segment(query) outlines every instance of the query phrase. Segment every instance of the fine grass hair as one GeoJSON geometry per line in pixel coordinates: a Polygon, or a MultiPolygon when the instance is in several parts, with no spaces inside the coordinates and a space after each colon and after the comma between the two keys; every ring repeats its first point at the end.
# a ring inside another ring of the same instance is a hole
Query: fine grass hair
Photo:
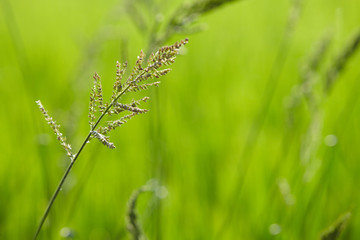
{"type": "Polygon", "coordinates": [[[145,90],[151,87],[158,86],[160,82],[151,80],[159,78],[169,73],[172,69],[168,68],[163,68],[174,63],[181,47],[188,43],[188,38],[169,46],[165,46],[150,55],[144,67],[145,55],[142,50],[131,72],[127,78],[123,78],[127,68],[127,63],[116,63],[116,79],[113,88],[113,92],[108,102],[104,102],[101,78],[96,72],[94,76],[94,85],[90,93],[89,112],[88,116],[89,120],[90,129],[81,146],[78,151],[74,154],[71,145],[66,142],[66,137],[60,131],[60,125],[53,120],[45,109],[40,100],[36,101],[39,108],[46,120],[53,130],[59,142],[66,152],[69,158],[70,162],[54,193],[51,198],[38,226],[34,239],[37,239],[43,225],[57,196],[74,164],[87,143],[94,138],[98,140],[105,146],[111,149],[116,149],[115,145],[111,142],[107,134],[125,123],[130,119],[137,115],[146,113],[149,110],[138,108],[142,102],[146,102],[150,98],[146,97],[137,100],[133,100],[129,103],[121,103],[120,100],[125,94],[145,90]],[[115,120],[110,120],[106,122],[102,121],[106,116],[115,115],[119,117],[115,120]]]}

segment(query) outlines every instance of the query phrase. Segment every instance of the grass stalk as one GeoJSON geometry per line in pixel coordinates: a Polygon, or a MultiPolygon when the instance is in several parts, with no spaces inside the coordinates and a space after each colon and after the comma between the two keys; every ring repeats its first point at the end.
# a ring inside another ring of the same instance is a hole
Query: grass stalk
{"type": "Polygon", "coordinates": [[[58,140],[69,156],[71,161],[50,200],[34,236],[34,240],[38,238],[43,225],[61,189],[76,161],[88,142],[94,137],[111,149],[116,147],[108,141],[108,136],[103,135],[123,124],[129,119],[138,114],[147,112],[147,109],[142,109],[135,107],[149,98],[147,97],[134,101],[130,104],[124,104],[116,102],[127,92],[144,90],[151,86],[157,86],[159,82],[140,84],[142,82],[149,79],[158,78],[167,74],[171,69],[165,69],[161,70],[159,67],[171,65],[175,60],[176,56],[179,52],[179,48],[187,43],[189,39],[185,39],[170,46],[166,46],[161,48],[149,58],[147,67],[143,68],[142,64],[145,56],[142,50],[132,72],[124,84],[124,88],[121,83],[127,64],[122,65],[117,61],[117,67],[116,80],[114,84],[114,91],[109,103],[104,103],[100,76],[96,72],[94,76],[94,86],[90,94],[89,115],[90,130],[76,154],[72,154],[70,144],[66,144],[66,139],[60,131],[60,127],[47,112],[40,101],[36,101],[47,122],[53,130],[58,140]],[[110,121],[106,127],[100,127],[96,130],[105,115],[109,115],[118,114],[125,111],[133,112],[115,121],[110,121]],[[101,114],[95,122],[96,107],[98,107],[101,114]]]}
{"type": "MultiPolygon", "coordinates": [[[[80,148],[72,160],[67,168],[56,189],[52,196],[44,213],[38,226],[36,233],[34,237],[34,240],[36,240],[48,215],[64,183],[67,178],[67,177],[74,165],[78,157],[88,142],[92,134],[92,131],[94,131],[102,119],[117,100],[129,89],[131,85],[128,85],[124,90],[119,93],[117,97],[113,100],[105,110],[100,116],[94,125],[89,132],[87,136],[83,142],[80,148]]],[[[145,74],[143,72],[141,75],[145,74]]]]}

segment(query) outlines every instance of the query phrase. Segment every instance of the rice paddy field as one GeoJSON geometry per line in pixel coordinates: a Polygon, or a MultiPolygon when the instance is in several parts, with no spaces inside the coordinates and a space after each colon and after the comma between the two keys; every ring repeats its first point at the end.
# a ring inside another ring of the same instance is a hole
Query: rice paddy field
{"type": "Polygon", "coordinates": [[[90,92],[95,71],[101,76],[104,100],[110,99],[116,75],[116,61],[129,62],[128,75],[134,65],[142,48],[147,54],[164,45],[170,45],[187,37],[190,41],[180,52],[169,74],[161,78],[159,87],[127,95],[123,101],[149,96],[150,100],[143,105],[149,112],[137,116],[109,134],[116,149],[108,149],[95,139],[86,145],[65,182],[37,239],[146,239],[225,239],[264,240],[360,239],[360,146],[360,50],[360,0],[278,0],[274,1],[258,0],[230,1],[206,0],[197,5],[193,2],[149,0],[123,1],[88,1],[0,0],[0,180],[0,239],[33,239],[43,213],[70,161],[35,103],[39,98],[76,152],[89,132],[88,116],[90,92]],[[128,202],[135,190],[150,182],[155,190],[142,193],[137,200],[136,211],[143,237],[135,238],[128,231],[128,202]]]}

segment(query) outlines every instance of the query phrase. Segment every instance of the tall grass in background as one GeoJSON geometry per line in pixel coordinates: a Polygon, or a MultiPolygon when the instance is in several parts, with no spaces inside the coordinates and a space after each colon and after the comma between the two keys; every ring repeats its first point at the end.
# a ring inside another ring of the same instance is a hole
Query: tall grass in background
{"type": "MultiPolygon", "coordinates": [[[[133,62],[138,50],[147,45],[146,54],[185,35],[191,35],[191,44],[184,51],[187,60],[178,62],[171,77],[164,81],[158,90],[150,90],[151,113],[129,122],[121,131],[121,137],[110,136],[115,146],[127,146],[118,151],[111,151],[91,142],[83,152],[81,164],[76,165],[62,189],[42,232],[41,239],[128,239],[127,223],[131,222],[131,209],[135,210],[140,229],[150,239],[337,239],[358,239],[360,218],[357,209],[360,195],[357,190],[359,165],[358,89],[360,80],[358,45],[359,16],[356,1],[240,1],[221,5],[219,1],[184,4],[178,1],[45,2],[4,1],[0,3],[1,20],[0,97],[4,114],[0,115],[1,146],[0,189],[0,239],[30,239],[51,194],[66,167],[67,159],[39,117],[34,101],[40,99],[63,126],[74,148],[78,148],[89,130],[86,120],[91,74],[96,71],[102,73],[102,79],[113,79],[113,66],[108,64],[117,60],[133,62]],[[136,196],[145,190],[152,191],[151,184],[143,186],[150,179],[162,186],[161,192],[136,196]]],[[[104,95],[111,95],[111,82],[103,81],[104,95]]],[[[137,228],[136,224],[128,228],[134,233],[137,228]]]]}

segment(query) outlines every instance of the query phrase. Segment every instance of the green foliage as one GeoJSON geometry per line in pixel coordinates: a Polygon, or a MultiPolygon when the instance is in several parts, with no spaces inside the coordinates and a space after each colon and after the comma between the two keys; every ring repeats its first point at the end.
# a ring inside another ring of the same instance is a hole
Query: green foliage
{"type": "MultiPolygon", "coordinates": [[[[359,29],[360,17],[357,0],[331,1],[242,1],[228,3],[203,15],[197,15],[194,22],[166,36],[167,28],[177,9],[185,8],[182,1],[127,1],[135,4],[133,13],[123,1],[82,1],[34,2],[5,0],[0,2],[0,39],[1,45],[0,70],[1,130],[0,179],[0,239],[31,239],[46,205],[70,160],[40,116],[34,101],[41,99],[49,113],[61,124],[61,130],[76,152],[89,131],[88,116],[89,90],[92,86],[91,75],[96,71],[101,75],[103,106],[116,91],[123,89],[126,80],[124,68],[130,75],[140,48],[146,53],[184,37],[175,35],[192,33],[191,42],[180,54],[185,54],[184,61],[178,61],[159,87],[149,89],[150,101],[135,102],[143,97],[140,92],[130,92],[120,103],[151,111],[133,119],[116,131],[99,133],[110,137],[116,150],[105,149],[96,139],[91,140],[64,185],[44,227],[40,239],[127,239],[127,204],[133,191],[150,179],[156,178],[169,192],[163,200],[144,193],[137,201],[137,213],[143,230],[149,239],[317,239],[326,227],[342,213],[351,210],[351,220],[338,239],[360,239],[360,216],[357,211],[360,162],[359,100],[360,74],[358,64],[360,57],[358,49],[344,61],[359,29]],[[330,69],[340,69],[334,81],[326,81],[330,69]],[[146,26],[141,30],[135,22],[140,21],[140,15],[146,26]],[[115,70],[114,63],[129,60],[129,67],[119,63],[115,70]],[[332,91],[326,91],[326,82],[330,83],[332,91]],[[122,82],[114,90],[114,80],[122,82]],[[282,63],[276,58],[280,50],[282,63]],[[276,77],[268,78],[274,70],[276,77]]],[[[106,121],[119,121],[115,111],[106,121]]],[[[103,111],[96,105],[97,115],[103,111]]]]}

